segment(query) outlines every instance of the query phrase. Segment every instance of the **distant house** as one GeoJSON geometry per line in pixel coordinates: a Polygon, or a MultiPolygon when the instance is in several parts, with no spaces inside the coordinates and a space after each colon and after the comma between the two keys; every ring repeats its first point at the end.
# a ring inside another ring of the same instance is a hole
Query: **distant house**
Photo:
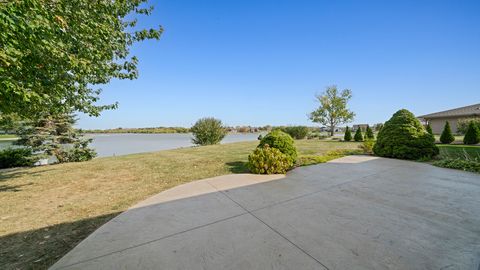
{"type": "Polygon", "coordinates": [[[446,121],[448,121],[451,127],[452,133],[457,133],[457,124],[460,119],[476,117],[480,117],[480,104],[475,104],[473,105],[467,106],[448,110],[429,114],[420,116],[418,116],[419,119],[424,121],[430,124],[434,133],[437,134],[441,133],[444,127],[446,121]]]}
{"type": "Polygon", "coordinates": [[[370,125],[366,124],[355,124],[357,125],[353,125],[352,130],[355,131],[360,127],[363,133],[364,132],[365,132],[367,128],[370,125]]]}

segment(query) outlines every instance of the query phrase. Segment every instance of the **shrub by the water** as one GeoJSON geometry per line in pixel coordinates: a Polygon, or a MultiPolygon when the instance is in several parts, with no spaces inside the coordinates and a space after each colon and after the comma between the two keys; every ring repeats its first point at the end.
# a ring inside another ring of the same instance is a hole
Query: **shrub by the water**
{"type": "Polygon", "coordinates": [[[283,131],[291,136],[292,138],[297,139],[304,139],[308,135],[309,131],[308,127],[304,126],[288,126],[282,129],[282,131],[283,131]]]}
{"type": "Polygon", "coordinates": [[[464,144],[470,145],[473,144],[478,144],[480,141],[480,129],[472,122],[470,122],[468,128],[466,132],[463,140],[464,144]]]}
{"type": "Polygon", "coordinates": [[[371,126],[367,126],[366,132],[365,139],[372,140],[374,140],[375,137],[373,131],[370,127],[371,126]]]}
{"type": "Polygon", "coordinates": [[[354,136],[354,140],[357,142],[363,141],[364,137],[363,139],[363,135],[360,127],[359,127],[356,132],[354,136]]]}
{"type": "Polygon", "coordinates": [[[347,141],[351,141],[352,139],[352,135],[349,127],[347,126],[345,131],[344,140],[347,141]]]}
{"type": "Polygon", "coordinates": [[[440,137],[440,139],[441,143],[445,144],[449,144],[455,141],[455,138],[452,133],[451,130],[450,126],[448,121],[446,121],[444,128],[440,137]]]}
{"type": "Polygon", "coordinates": [[[34,157],[31,149],[27,148],[8,148],[0,151],[0,168],[22,167],[27,166],[32,166],[38,159],[34,157]]]}
{"type": "Polygon", "coordinates": [[[197,145],[210,145],[217,144],[226,136],[227,132],[226,128],[225,128],[220,120],[213,118],[207,117],[209,118],[203,118],[198,120],[191,129],[193,135],[192,142],[197,145]]]}
{"type": "Polygon", "coordinates": [[[292,162],[295,162],[297,158],[297,153],[296,149],[294,145],[294,141],[291,136],[284,132],[280,130],[274,130],[263,137],[258,147],[261,148],[265,146],[265,145],[269,145],[269,147],[278,149],[292,159],[292,162]]]}
{"type": "Polygon", "coordinates": [[[259,174],[284,174],[289,169],[293,166],[293,162],[291,158],[287,155],[283,153],[278,149],[270,147],[267,144],[262,147],[257,147],[252,154],[249,155],[248,160],[247,166],[252,173],[259,174]]]}
{"type": "Polygon", "coordinates": [[[65,149],[61,149],[61,151],[58,151],[55,155],[60,163],[69,162],[81,162],[88,161],[94,158],[97,154],[95,150],[91,148],[88,147],[88,145],[91,141],[91,139],[87,140],[83,140],[74,144],[72,148],[65,149]]]}
{"type": "Polygon", "coordinates": [[[430,158],[438,154],[439,150],[435,143],[433,135],[429,134],[416,117],[410,112],[407,110],[403,109],[396,112],[385,124],[377,136],[377,140],[373,148],[374,153],[378,156],[405,159],[413,159],[430,158]]]}

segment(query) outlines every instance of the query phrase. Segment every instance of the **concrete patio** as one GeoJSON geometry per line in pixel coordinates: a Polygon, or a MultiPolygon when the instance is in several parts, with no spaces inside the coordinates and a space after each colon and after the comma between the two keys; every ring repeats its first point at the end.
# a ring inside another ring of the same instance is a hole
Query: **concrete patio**
{"type": "Polygon", "coordinates": [[[350,156],[323,164],[295,169],[286,175],[267,176],[242,174],[230,175],[197,181],[165,191],[138,204],[101,227],[54,265],[51,269],[475,269],[479,269],[480,257],[480,176],[476,174],[440,168],[420,163],[364,156],[350,156]]]}

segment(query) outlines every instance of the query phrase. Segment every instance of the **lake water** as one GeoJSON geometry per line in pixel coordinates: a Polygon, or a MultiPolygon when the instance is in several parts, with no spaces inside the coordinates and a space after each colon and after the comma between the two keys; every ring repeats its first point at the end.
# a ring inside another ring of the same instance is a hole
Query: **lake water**
{"type": "MultiPolygon", "coordinates": [[[[87,134],[86,138],[93,138],[93,141],[90,146],[95,149],[99,157],[115,156],[136,153],[150,152],[194,146],[191,141],[192,135],[190,134],[180,134],[175,134],[87,134]]],[[[222,141],[221,143],[228,143],[246,141],[252,141],[257,140],[259,134],[252,133],[242,134],[232,134],[227,135],[222,141]]],[[[10,146],[11,142],[4,141],[0,141],[0,149],[10,146]]]]}

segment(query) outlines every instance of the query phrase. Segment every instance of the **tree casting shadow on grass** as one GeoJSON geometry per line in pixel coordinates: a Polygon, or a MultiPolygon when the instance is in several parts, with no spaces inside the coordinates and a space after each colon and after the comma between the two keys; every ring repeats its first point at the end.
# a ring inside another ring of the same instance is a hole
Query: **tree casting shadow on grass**
{"type": "Polygon", "coordinates": [[[240,161],[237,161],[233,162],[227,162],[226,165],[227,165],[230,172],[238,174],[241,173],[248,173],[250,172],[247,166],[247,162],[240,161]]]}
{"type": "Polygon", "coordinates": [[[11,234],[0,237],[0,269],[46,269],[52,265],[72,249],[81,241],[102,225],[120,213],[116,212],[110,214],[99,216],[92,218],[80,220],[69,223],[64,223],[29,231],[11,234]]]}
{"type": "Polygon", "coordinates": [[[51,171],[55,168],[48,167],[50,168],[44,168],[40,170],[36,170],[35,172],[32,172],[28,170],[29,166],[24,168],[16,168],[4,169],[0,169],[0,181],[12,180],[12,179],[24,176],[25,175],[33,176],[37,176],[42,175],[42,173],[49,171],[51,171]]]}

